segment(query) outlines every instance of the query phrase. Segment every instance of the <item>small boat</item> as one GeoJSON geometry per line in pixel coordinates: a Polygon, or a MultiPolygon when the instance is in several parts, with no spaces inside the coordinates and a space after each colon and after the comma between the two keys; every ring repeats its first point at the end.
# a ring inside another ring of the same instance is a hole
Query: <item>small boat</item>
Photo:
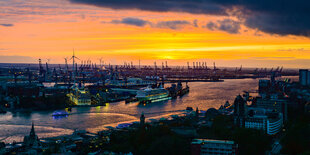
{"type": "Polygon", "coordinates": [[[51,115],[54,116],[67,116],[70,114],[68,112],[64,111],[56,111],[51,115]]]}

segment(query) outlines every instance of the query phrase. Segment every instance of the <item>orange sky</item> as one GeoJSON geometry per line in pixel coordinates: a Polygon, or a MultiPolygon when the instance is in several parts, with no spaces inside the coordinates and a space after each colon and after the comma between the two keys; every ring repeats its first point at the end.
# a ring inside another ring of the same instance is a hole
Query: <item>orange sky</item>
{"type": "Polygon", "coordinates": [[[0,0],[0,24],[14,24],[11,26],[0,26],[0,63],[15,62],[36,63],[39,58],[45,60],[50,59],[50,63],[64,63],[63,58],[72,56],[72,49],[75,48],[77,56],[83,60],[91,59],[98,64],[100,56],[106,63],[121,64],[125,61],[133,61],[136,65],[140,58],[143,64],[152,63],[155,59],[159,64],[163,61],[167,60],[174,65],[186,65],[186,61],[207,61],[210,65],[214,61],[221,66],[270,67],[282,66],[295,68],[300,67],[306,67],[310,65],[310,38],[295,36],[283,36],[266,34],[246,27],[242,25],[239,33],[233,34],[224,31],[207,29],[205,26],[209,21],[214,21],[223,19],[228,17],[166,12],[162,13],[133,10],[113,10],[105,8],[76,4],[71,4],[63,0],[56,0],[52,2],[41,0],[31,0],[25,3],[21,0],[3,1],[0,0]],[[147,24],[144,26],[137,26],[112,22],[114,20],[120,20],[124,18],[137,18],[146,20],[154,24],[147,24]],[[155,25],[162,21],[171,21],[173,20],[184,20],[191,23],[182,25],[174,29],[155,25]],[[194,20],[198,21],[198,28],[193,25],[194,20]]]}

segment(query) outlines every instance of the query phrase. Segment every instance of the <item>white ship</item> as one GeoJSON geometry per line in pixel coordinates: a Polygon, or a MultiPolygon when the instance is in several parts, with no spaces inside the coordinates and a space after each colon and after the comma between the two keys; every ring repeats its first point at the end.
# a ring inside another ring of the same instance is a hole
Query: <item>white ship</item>
{"type": "Polygon", "coordinates": [[[153,89],[149,87],[147,87],[147,88],[139,90],[137,93],[136,97],[139,101],[141,103],[149,103],[162,101],[171,99],[171,97],[169,97],[169,91],[163,88],[157,88],[153,89]]]}

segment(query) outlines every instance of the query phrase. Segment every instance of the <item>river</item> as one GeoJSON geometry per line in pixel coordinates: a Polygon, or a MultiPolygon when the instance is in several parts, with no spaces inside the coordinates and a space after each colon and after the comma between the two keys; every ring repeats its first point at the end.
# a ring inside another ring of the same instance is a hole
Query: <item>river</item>
{"type": "Polygon", "coordinates": [[[28,113],[22,113],[18,112],[14,113],[8,112],[5,114],[0,114],[0,141],[8,142],[17,141],[22,141],[24,136],[29,134],[32,121],[35,125],[35,130],[39,137],[47,137],[64,135],[73,133],[74,129],[85,130],[95,133],[106,128],[104,126],[114,126],[120,122],[133,121],[138,121],[140,115],[143,111],[147,119],[148,118],[159,118],[161,117],[179,113],[187,107],[193,107],[195,110],[197,106],[201,110],[206,110],[209,108],[218,108],[228,100],[231,104],[235,97],[243,91],[254,91],[258,89],[258,79],[228,79],[223,82],[196,82],[188,83],[190,90],[189,94],[186,95],[181,98],[160,103],[154,103],[146,105],[139,105],[136,103],[125,104],[125,101],[120,102],[110,103],[105,106],[91,107],[80,107],[72,108],[71,114],[67,117],[59,119],[54,119],[52,116],[53,111],[36,112],[28,113]]]}

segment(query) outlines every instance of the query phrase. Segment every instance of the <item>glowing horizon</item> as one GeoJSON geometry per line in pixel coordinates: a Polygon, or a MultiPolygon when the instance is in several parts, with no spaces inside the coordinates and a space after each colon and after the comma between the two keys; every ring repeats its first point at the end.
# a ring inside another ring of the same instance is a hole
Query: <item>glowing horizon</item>
{"type": "Polygon", "coordinates": [[[217,29],[212,30],[207,28],[206,24],[211,21],[218,21],[227,19],[227,17],[216,15],[208,15],[177,12],[155,12],[135,10],[116,10],[58,0],[51,2],[40,0],[32,0],[28,2],[20,2],[16,0],[8,1],[0,1],[0,8],[5,11],[0,12],[0,35],[5,37],[0,37],[0,62],[19,63],[36,63],[39,58],[45,60],[50,59],[52,63],[65,63],[63,58],[72,56],[72,48],[76,49],[77,56],[82,60],[92,59],[97,65],[101,56],[105,62],[113,64],[121,64],[132,61],[136,64],[140,58],[144,64],[151,64],[155,61],[161,62],[167,60],[173,65],[186,65],[186,62],[200,61],[206,61],[210,64],[214,62],[221,66],[270,67],[282,66],[291,68],[306,67],[310,65],[310,39],[302,36],[268,34],[241,24],[238,33],[217,29]]]}

